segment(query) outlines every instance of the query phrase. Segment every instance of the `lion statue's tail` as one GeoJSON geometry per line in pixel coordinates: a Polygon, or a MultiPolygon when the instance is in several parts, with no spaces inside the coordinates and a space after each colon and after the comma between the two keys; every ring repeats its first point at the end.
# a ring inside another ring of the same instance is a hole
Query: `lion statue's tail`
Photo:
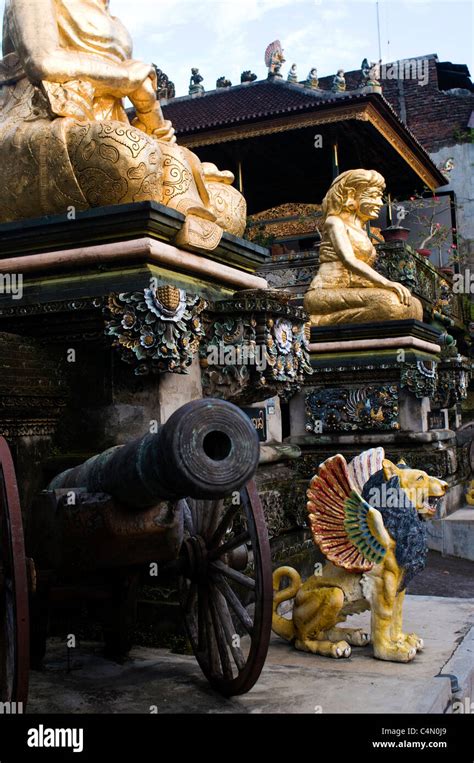
{"type": "Polygon", "coordinates": [[[273,576],[273,603],[272,630],[278,635],[286,640],[291,641],[294,637],[295,631],[292,619],[288,619],[278,614],[277,609],[280,603],[291,599],[295,597],[302,583],[299,573],[294,569],[288,566],[283,566],[274,571],[273,576]],[[280,591],[280,582],[283,577],[288,577],[291,583],[280,591]]]}

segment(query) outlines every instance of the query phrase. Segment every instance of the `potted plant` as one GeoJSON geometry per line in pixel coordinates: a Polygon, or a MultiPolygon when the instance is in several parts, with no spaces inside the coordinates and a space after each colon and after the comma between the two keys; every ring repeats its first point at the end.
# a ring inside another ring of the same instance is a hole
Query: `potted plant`
{"type": "MultiPolygon", "coordinates": [[[[411,196],[409,200],[409,207],[408,211],[411,216],[411,219],[417,222],[420,227],[422,239],[416,247],[417,253],[426,258],[431,257],[434,248],[438,249],[438,260],[440,269],[442,269],[443,258],[442,251],[447,242],[455,236],[456,230],[437,221],[437,217],[440,213],[440,206],[441,200],[433,193],[431,198],[427,199],[419,194],[411,196]]],[[[448,249],[456,249],[456,245],[453,242],[448,249]]]]}
{"type": "Polygon", "coordinates": [[[404,227],[399,225],[397,226],[393,225],[382,230],[382,234],[386,242],[401,241],[407,241],[410,231],[410,229],[404,227]]]}

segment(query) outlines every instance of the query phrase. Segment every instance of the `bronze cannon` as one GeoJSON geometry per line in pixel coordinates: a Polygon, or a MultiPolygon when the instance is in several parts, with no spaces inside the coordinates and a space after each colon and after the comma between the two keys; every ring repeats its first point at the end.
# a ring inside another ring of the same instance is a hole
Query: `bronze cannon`
{"type": "MultiPolygon", "coordinates": [[[[25,646],[28,618],[25,601],[29,598],[32,662],[40,665],[45,652],[49,612],[56,602],[75,600],[103,601],[103,631],[107,656],[121,660],[130,649],[139,581],[148,573],[177,579],[180,604],[189,641],[202,670],[215,689],[226,695],[246,692],[255,684],[264,663],[270,635],[272,588],[269,544],[263,512],[253,478],[259,459],[259,441],[249,418],[233,404],[219,400],[206,399],[188,403],[176,411],[158,431],[100,453],[56,476],[34,502],[26,529],[26,553],[15,522],[8,521],[15,532],[9,543],[15,550],[16,573],[12,565],[9,575],[16,579],[14,609],[15,630],[13,638],[22,657],[6,669],[16,677],[2,695],[25,699],[28,669],[25,646]],[[29,588],[29,597],[22,591],[26,584],[29,588]]],[[[4,513],[14,512],[13,500],[4,500],[4,513]]],[[[1,469],[4,486],[8,481],[8,469],[1,469]]]]}

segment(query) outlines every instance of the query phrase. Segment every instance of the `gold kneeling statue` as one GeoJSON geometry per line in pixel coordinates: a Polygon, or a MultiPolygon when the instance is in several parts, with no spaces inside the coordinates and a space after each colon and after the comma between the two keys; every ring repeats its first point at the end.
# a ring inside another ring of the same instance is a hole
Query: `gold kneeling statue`
{"type": "Polygon", "coordinates": [[[320,267],[305,296],[304,305],[313,325],[322,326],[346,323],[359,323],[408,319],[423,319],[422,305],[403,284],[390,281],[373,268],[376,252],[365,229],[366,223],[377,218],[383,204],[382,195],[385,188],[384,178],[376,171],[359,169],[344,172],[334,180],[323,202],[322,209],[324,223],[320,251],[320,267]]]}
{"type": "Polygon", "coordinates": [[[243,196],[231,185],[234,179],[232,172],[220,172],[213,164],[203,163],[189,150],[177,144],[173,127],[163,116],[156,94],[156,75],[154,67],[132,59],[132,42],[128,32],[119,20],[110,14],[108,0],[6,0],[3,41],[3,58],[0,62],[0,222],[65,212],[72,207],[82,210],[92,207],[155,200],[187,215],[186,231],[192,245],[207,249],[216,246],[224,230],[242,236],[246,221],[246,205],[243,196]],[[136,109],[136,118],[130,123],[123,105],[126,96],[136,109]]]}

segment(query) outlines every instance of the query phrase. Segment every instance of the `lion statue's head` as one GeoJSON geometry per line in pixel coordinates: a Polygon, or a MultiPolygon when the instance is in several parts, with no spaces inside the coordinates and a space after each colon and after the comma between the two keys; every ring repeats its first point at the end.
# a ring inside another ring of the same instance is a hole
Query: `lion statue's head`
{"type": "Polygon", "coordinates": [[[396,558],[398,563],[404,570],[403,588],[407,586],[411,579],[424,568],[428,549],[426,535],[426,519],[434,516],[440,500],[447,491],[448,483],[421,470],[408,467],[403,460],[396,464],[387,459],[383,459],[382,468],[371,475],[362,490],[362,497],[372,506],[380,511],[386,529],[396,544],[396,558]]]}

